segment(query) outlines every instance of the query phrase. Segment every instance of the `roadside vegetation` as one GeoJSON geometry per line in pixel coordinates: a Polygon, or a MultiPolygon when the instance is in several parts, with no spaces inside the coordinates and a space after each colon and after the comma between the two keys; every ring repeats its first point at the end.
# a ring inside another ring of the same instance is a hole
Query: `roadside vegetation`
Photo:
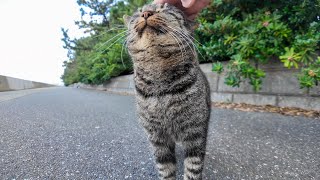
{"type": "Polygon", "coordinates": [[[79,82],[87,84],[101,84],[113,77],[132,72],[132,63],[124,47],[124,42],[126,33],[123,21],[123,14],[132,14],[137,8],[142,6],[147,3],[148,0],[127,0],[123,1],[109,0],[76,0],[80,8],[81,20],[75,22],[76,25],[85,32],[84,37],[77,39],[70,38],[67,29],[62,28],[64,48],[68,50],[68,60],[64,61],[63,65],[65,68],[64,73],[61,77],[65,85],[68,85],[79,82]]]}
{"type": "MultiPolygon", "coordinates": [[[[199,26],[195,33],[198,44],[200,62],[213,62],[213,71],[220,73],[226,73],[225,83],[233,87],[238,87],[245,81],[249,82],[255,91],[260,90],[265,73],[262,69],[258,68],[257,64],[267,64],[274,58],[287,68],[296,68],[301,71],[297,75],[301,88],[311,88],[320,84],[320,59],[319,55],[320,45],[320,0],[296,0],[292,1],[280,0],[264,0],[260,1],[250,0],[213,0],[210,6],[204,10],[197,19],[199,26]],[[228,61],[227,65],[223,66],[221,61],[228,61]]],[[[78,0],[82,19],[75,24],[86,31],[86,36],[79,39],[73,39],[69,37],[68,30],[62,28],[64,48],[68,49],[68,60],[64,61],[65,70],[62,79],[66,85],[81,82],[87,84],[102,84],[112,77],[132,72],[132,64],[125,50],[124,43],[125,30],[122,20],[123,14],[131,14],[139,7],[148,2],[148,0],[102,1],[98,0],[78,0]]]]}

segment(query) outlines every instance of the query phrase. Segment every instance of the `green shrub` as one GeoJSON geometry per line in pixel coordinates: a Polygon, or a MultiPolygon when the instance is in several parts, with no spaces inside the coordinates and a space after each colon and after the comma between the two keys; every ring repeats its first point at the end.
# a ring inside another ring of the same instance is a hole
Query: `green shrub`
{"type": "MultiPolygon", "coordinates": [[[[259,90],[265,74],[257,65],[263,63],[267,63],[272,59],[278,59],[286,68],[301,68],[301,73],[297,75],[301,88],[311,88],[319,84],[319,58],[317,59],[316,51],[320,49],[320,0],[263,0],[259,1],[253,0],[213,0],[210,6],[204,10],[197,19],[200,25],[195,34],[199,42],[200,61],[205,62],[230,60],[226,68],[219,62],[213,64],[213,71],[220,73],[226,72],[225,84],[238,88],[242,82],[249,82],[255,91],[259,90]]],[[[66,85],[78,82],[89,84],[100,84],[115,76],[132,71],[132,63],[123,48],[124,38],[120,39],[126,29],[118,26],[123,24],[122,19],[123,14],[130,14],[138,7],[151,1],[149,0],[104,1],[100,0],[77,0],[83,18],[75,23],[87,32],[86,38],[74,39],[69,38],[67,30],[62,29],[64,38],[62,39],[69,54],[69,60],[64,62],[65,71],[61,77],[66,85]],[[83,19],[90,19],[89,22],[83,19]]]]}
{"type": "Polygon", "coordinates": [[[78,0],[77,3],[79,4],[82,17],[80,21],[75,22],[78,27],[86,31],[86,36],[79,39],[73,39],[69,37],[68,32],[69,31],[62,28],[63,36],[64,48],[68,50],[69,60],[65,61],[63,66],[65,67],[64,73],[61,78],[66,86],[74,83],[81,82],[87,84],[101,84],[113,77],[132,72],[132,64],[126,51],[124,46],[126,33],[122,18],[124,14],[130,14],[139,7],[147,2],[149,0],[134,0],[119,1],[85,0],[78,0]]]}
{"type": "MultiPolygon", "coordinates": [[[[286,68],[302,68],[302,72],[299,77],[301,88],[310,88],[318,84],[319,79],[317,75],[310,77],[310,70],[316,74],[319,72],[319,66],[315,65],[316,61],[316,51],[319,50],[320,40],[320,25],[319,16],[320,0],[314,0],[277,1],[267,0],[262,1],[244,0],[238,0],[234,1],[226,0],[214,0],[208,8],[204,10],[198,20],[200,25],[196,33],[198,39],[201,44],[199,47],[200,51],[203,55],[201,61],[221,60],[230,60],[227,66],[226,71],[227,76],[225,80],[226,84],[234,87],[239,86],[242,82],[247,81],[252,85],[254,90],[257,91],[261,88],[262,78],[266,75],[263,71],[257,68],[257,63],[268,63],[271,58],[278,58],[286,68]]],[[[224,69],[220,63],[214,63],[213,70],[221,74],[224,69]]]]}

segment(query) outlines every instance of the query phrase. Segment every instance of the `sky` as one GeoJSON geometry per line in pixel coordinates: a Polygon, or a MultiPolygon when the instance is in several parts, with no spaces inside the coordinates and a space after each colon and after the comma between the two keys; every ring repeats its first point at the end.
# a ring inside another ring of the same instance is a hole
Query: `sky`
{"type": "Polygon", "coordinates": [[[82,34],[75,24],[74,26],[74,21],[80,19],[80,12],[76,0],[0,0],[0,75],[8,76],[28,80],[61,85],[63,84],[60,78],[63,73],[63,61],[67,60],[67,51],[63,47],[61,27],[68,29],[71,37],[80,37],[82,34]]]}

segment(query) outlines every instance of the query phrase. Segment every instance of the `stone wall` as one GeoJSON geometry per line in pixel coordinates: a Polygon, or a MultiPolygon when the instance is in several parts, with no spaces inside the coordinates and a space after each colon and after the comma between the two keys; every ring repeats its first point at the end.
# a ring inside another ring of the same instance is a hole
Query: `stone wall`
{"type": "Polygon", "coordinates": [[[239,88],[235,88],[228,86],[224,83],[225,74],[218,75],[211,71],[211,64],[205,64],[201,65],[201,68],[205,73],[210,83],[211,91],[211,97],[212,101],[217,102],[224,102],[243,103],[259,105],[271,105],[283,107],[297,107],[307,109],[320,110],[320,86],[314,88],[309,91],[305,89],[300,89],[299,83],[297,78],[297,74],[298,70],[292,69],[282,68],[280,64],[274,62],[267,65],[259,65],[259,69],[260,68],[266,71],[266,76],[263,80],[263,84],[262,89],[258,92],[254,92],[251,85],[248,83],[243,83],[239,88]]]}
{"type": "MultiPolygon", "coordinates": [[[[264,78],[262,90],[257,93],[253,91],[251,86],[247,83],[242,84],[239,88],[233,88],[224,84],[224,80],[225,74],[218,75],[218,74],[211,71],[212,64],[200,64],[201,68],[206,75],[209,81],[211,89],[211,98],[213,102],[224,102],[243,103],[259,105],[271,105],[283,107],[298,107],[306,109],[320,110],[320,87],[317,87],[308,91],[299,88],[299,83],[296,77],[298,70],[292,69],[282,68],[280,64],[275,61],[265,65],[257,65],[262,69],[266,71],[266,78],[264,78]]],[[[74,86],[108,91],[113,92],[117,92],[130,94],[134,94],[134,84],[132,75],[127,75],[114,78],[102,85],[96,86],[92,86],[81,84],[75,84],[74,86]]]]}
{"type": "Polygon", "coordinates": [[[9,91],[18,90],[31,89],[48,87],[52,87],[54,85],[51,85],[43,83],[31,81],[24,80],[10,77],[0,75],[0,92],[3,91],[9,91]]]}

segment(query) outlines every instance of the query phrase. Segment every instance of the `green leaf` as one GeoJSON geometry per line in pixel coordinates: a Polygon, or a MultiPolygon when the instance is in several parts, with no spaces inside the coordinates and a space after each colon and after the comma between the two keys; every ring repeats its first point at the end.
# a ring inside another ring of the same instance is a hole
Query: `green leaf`
{"type": "Polygon", "coordinates": [[[212,71],[217,72],[219,74],[221,74],[222,73],[224,69],[222,63],[218,62],[214,63],[213,63],[212,67],[212,71]]]}
{"type": "Polygon", "coordinates": [[[261,88],[262,81],[263,80],[259,79],[252,78],[251,80],[250,78],[250,83],[253,87],[253,90],[256,92],[260,90],[261,88]]]}
{"type": "Polygon", "coordinates": [[[234,75],[230,75],[228,76],[227,76],[225,80],[225,84],[226,84],[233,87],[240,87],[240,84],[241,80],[237,77],[234,75]]]}
{"type": "Polygon", "coordinates": [[[295,51],[294,48],[290,48],[290,50],[287,46],[285,49],[285,51],[286,51],[284,55],[280,56],[280,60],[284,63],[284,66],[290,69],[293,65],[296,68],[298,68],[298,64],[297,62],[301,60],[301,58],[300,54],[293,52],[295,51]]]}

